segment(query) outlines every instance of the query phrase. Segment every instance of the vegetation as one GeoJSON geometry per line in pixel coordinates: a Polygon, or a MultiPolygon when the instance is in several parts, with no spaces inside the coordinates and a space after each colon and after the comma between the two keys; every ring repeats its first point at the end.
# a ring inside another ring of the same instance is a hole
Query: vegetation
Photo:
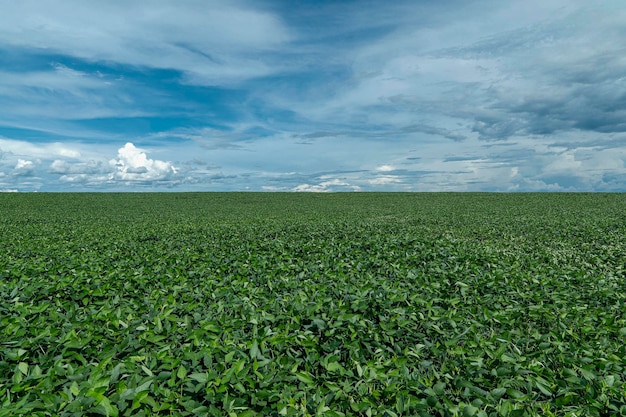
{"type": "Polygon", "coordinates": [[[311,194],[204,193],[134,194],[0,194],[0,416],[414,416],[626,416],[626,194],[311,194]]]}

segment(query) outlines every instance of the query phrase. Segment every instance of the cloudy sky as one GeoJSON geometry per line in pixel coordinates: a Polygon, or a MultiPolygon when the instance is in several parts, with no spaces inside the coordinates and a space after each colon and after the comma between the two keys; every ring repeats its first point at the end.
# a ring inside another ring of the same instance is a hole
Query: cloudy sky
{"type": "Polygon", "coordinates": [[[407,1],[295,0],[106,0],[0,0],[0,191],[353,191],[626,191],[626,2],[622,0],[414,0],[407,1]]]}

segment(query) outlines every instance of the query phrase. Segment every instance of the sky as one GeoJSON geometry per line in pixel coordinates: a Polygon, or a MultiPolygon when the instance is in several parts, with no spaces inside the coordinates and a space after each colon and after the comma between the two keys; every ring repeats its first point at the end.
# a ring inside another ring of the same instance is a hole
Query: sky
{"type": "Polygon", "coordinates": [[[626,2],[622,0],[335,0],[104,0],[0,0],[0,191],[316,191],[626,191],[626,2]]]}

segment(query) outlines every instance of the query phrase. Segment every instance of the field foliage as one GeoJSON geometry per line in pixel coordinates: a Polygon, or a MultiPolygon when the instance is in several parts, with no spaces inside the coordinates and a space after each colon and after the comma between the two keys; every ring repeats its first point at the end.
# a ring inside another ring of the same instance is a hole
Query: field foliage
{"type": "Polygon", "coordinates": [[[626,196],[622,194],[341,194],[174,193],[168,194],[0,194],[0,416],[364,416],[626,416],[626,196]]]}

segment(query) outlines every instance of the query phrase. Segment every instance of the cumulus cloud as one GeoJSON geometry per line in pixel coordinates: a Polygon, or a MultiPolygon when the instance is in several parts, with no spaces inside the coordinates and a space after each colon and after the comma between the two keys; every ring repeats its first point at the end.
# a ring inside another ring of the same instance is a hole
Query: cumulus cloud
{"type": "Polygon", "coordinates": [[[297,192],[327,192],[331,191],[328,188],[321,184],[314,185],[308,184],[300,184],[292,189],[292,191],[297,192]]]}
{"type": "Polygon", "coordinates": [[[171,181],[175,179],[178,171],[171,163],[159,160],[149,159],[143,150],[136,148],[134,144],[129,142],[123,147],[118,150],[118,158],[110,160],[109,164],[114,167],[114,171],[111,175],[112,180],[136,182],[171,181]]]}
{"type": "Polygon", "coordinates": [[[14,168],[13,175],[18,176],[29,176],[33,174],[36,166],[35,162],[28,160],[18,159],[17,163],[14,168]]]}
{"type": "Polygon", "coordinates": [[[309,184],[307,183],[298,185],[290,190],[296,192],[321,192],[344,191],[358,191],[362,189],[359,186],[351,184],[343,180],[336,178],[327,178],[323,177],[319,183],[315,184],[309,184]]]}

